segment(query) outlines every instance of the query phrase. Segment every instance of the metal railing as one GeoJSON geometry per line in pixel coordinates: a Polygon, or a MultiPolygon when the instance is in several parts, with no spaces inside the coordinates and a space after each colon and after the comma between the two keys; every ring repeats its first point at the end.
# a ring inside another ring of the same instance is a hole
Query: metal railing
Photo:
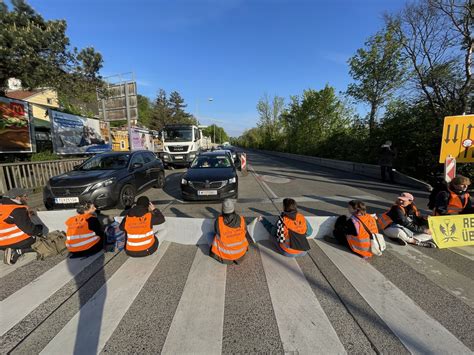
{"type": "Polygon", "coordinates": [[[4,193],[12,188],[21,188],[34,189],[44,187],[50,178],[73,170],[74,166],[81,163],[86,159],[80,158],[70,159],[52,161],[32,162],[25,162],[0,164],[0,192],[4,193]]]}

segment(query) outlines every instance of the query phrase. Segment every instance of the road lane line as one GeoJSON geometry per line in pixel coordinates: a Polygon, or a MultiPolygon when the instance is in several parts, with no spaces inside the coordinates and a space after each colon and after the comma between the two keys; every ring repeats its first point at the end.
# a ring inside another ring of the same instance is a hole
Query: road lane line
{"type": "Polygon", "coordinates": [[[449,250],[457,254],[474,261],[474,246],[467,246],[465,247],[460,247],[450,248],[449,250]]]}
{"type": "Polygon", "coordinates": [[[403,262],[407,264],[419,273],[425,276],[439,287],[458,298],[473,309],[474,307],[474,284],[472,280],[463,275],[462,275],[436,260],[423,253],[415,247],[388,244],[388,250],[396,257],[403,262]]]}
{"type": "Polygon", "coordinates": [[[84,258],[68,258],[60,263],[37,278],[27,285],[8,297],[0,303],[0,337],[10,329],[72,279],[99,257],[103,255],[103,251],[94,255],[84,258]]]}
{"type": "Polygon", "coordinates": [[[221,264],[208,256],[200,248],[196,254],[182,295],[168,333],[162,352],[164,354],[189,354],[193,353],[212,354],[222,354],[222,343],[225,299],[226,273],[226,265],[221,264]]]}
{"type": "Polygon", "coordinates": [[[398,288],[383,275],[367,262],[355,255],[350,254],[346,251],[323,242],[314,240],[359,293],[409,350],[414,353],[472,353],[466,346],[438,322],[426,313],[410,298],[398,288]]]}
{"type": "Polygon", "coordinates": [[[262,184],[267,190],[270,194],[272,198],[278,198],[278,197],[274,191],[270,188],[266,182],[261,179],[259,174],[257,174],[252,165],[248,164],[248,168],[256,178],[258,182],[262,184]]]}
{"type": "Polygon", "coordinates": [[[163,240],[160,245],[157,252],[144,258],[129,258],[114,274],[88,301],[65,326],[48,344],[41,352],[41,354],[58,354],[62,353],[71,354],[92,354],[100,352],[141,290],[166,251],[170,243],[163,240]]]}
{"type": "Polygon", "coordinates": [[[274,311],[285,353],[290,352],[305,354],[319,353],[324,354],[338,354],[346,352],[334,329],[307,281],[301,269],[295,259],[286,257],[276,252],[267,245],[268,241],[259,245],[261,256],[274,311]]]}

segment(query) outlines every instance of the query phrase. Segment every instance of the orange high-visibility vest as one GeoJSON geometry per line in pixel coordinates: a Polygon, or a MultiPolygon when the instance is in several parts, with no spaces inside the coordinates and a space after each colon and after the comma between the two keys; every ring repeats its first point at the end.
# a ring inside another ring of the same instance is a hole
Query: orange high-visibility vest
{"type": "Polygon", "coordinates": [[[75,216],[70,218],[66,222],[67,229],[66,236],[67,236],[66,245],[67,249],[71,252],[78,252],[85,251],[89,249],[95,245],[100,242],[100,237],[96,235],[96,233],[89,229],[88,222],[89,218],[94,217],[90,214],[79,214],[75,216]]]}
{"type": "Polygon", "coordinates": [[[4,222],[16,208],[26,208],[19,205],[13,204],[15,205],[0,204],[0,247],[7,247],[13,245],[31,237],[22,231],[16,224],[11,224],[4,222]]]}
{"type": "Polygon", "coordinates": [[[292,249],[290,246],[290,230],[295,233],[306,236],[307,228],[306,221],[305,217],[301,214],[297,212],[295,220],[290,219],[286,216],[283,217],[285,242],[279,244],[280,248],[287,253],[292,254],[300,254],[304,251],[292,249]]]}
{"type": "Polygon", "coordinates": [[[125,216],[126,219],[124,228],[127,234],[126,250],[134,252],[144,251],[153,246],[155,238],[153,230],[151,226],[152,215],[151,212],[147,212],[144,216],[140,217],[125,216]]]}
{"type": "MultiPolygon", "coordinates": [[[[381,231],[384,230],[393,223],[393,221],[389,215],[388,217],[389,210],[381,215],[377,216],[377,220],[376,223],[378,227],[381,231]]],[[[400,207],[406,216],[406,211],[404,207],[399,205],[394,205],[394,206],[400,207]]],[[[418,209],[414,206],[413,205],[414,212],[417,216],[419,214],[418,209]]]]}
{"type": "Polygon", "coordinates": [[[218,223],[220,235],[215,235],[211,250],[213,253],[223,259],[230,260],[236,260],[244,256],[248,248],[248,242],[246,238],[246,227],[244,217],[241,216],[240,226],[237,228],[232,228],[226,225],[225,225],[223,216],[218,216],[218,223]]]}
{"type": "MultiPolygon", "coordinates": [[[[357,225],[359,226],[357,236],[347,235],[347,240],[351,250],[360,255],[366,257],[372,257],[371,248],[371,241],[369,233],[365,229],[361,223],[356,217],[352,216],[351,218],[357,230],[357,225]]],[[[369,214],[364,214],[366,215],[357,216],[367,227],[371,233],[378,233],[377,223],[373,217],[369,214]]]]}
{"type": "Polygon", "coordinates": [[[469,193],[466,192],[464,195],[465,199],[463,204],[459,195],[449,190],[450,195],[448,203],[447,212],[448,215],[456,215],[462,212],[467,205],[468,202],[470,197],[469,193]]]}

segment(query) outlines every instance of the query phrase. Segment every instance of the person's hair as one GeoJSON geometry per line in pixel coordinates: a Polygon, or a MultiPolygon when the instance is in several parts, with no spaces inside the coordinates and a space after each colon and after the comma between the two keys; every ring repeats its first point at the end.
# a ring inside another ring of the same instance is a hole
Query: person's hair
{"type": "Polygon", "coordinates": [[[366,205],[363,201],[357,200],[352,200],[347,203],[356,211],[357,214],[365,215],[367,213],[367,209],[366,205]]]}
{"type": "Polygon", "coordinates": [[[89,202],[85,202],[78,206],[76,210],[78,214],[83,214],[91,208],[94,204],[92,202],[88,201],[89,202]]]}
{"type": "Polygon", "coordinates": [[[469,178],[461,175],[457,175],[452,181],[451,179],[450,186],[459,185],[471,185],[471,182],[469,178]]]}
{"type": "Polygon", "coordinates": [[[297,210],[297,205],[295,200],[290,198],[285,198],[283,201],[283,206],[284,212],[296,212],[297,210]]]}

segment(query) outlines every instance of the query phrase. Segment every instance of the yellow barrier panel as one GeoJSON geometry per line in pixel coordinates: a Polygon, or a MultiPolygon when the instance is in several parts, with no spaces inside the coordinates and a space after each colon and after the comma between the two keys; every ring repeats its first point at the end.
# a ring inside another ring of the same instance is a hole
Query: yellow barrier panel
{"type": "Polygon", "coordinates": [[[474,245],[474,214],[470,214],[466,215],[452,215],[429,217],[429,225],[434,240],[439,248],[447,248],[465,246],[474,245]]]}

